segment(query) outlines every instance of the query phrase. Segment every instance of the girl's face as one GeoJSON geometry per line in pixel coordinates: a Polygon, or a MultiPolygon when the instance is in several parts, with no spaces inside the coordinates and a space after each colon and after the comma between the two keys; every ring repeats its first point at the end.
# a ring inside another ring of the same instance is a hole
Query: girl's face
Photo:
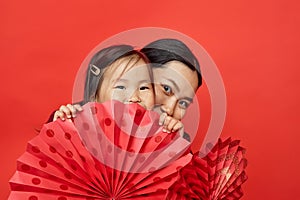
{"type": "Polygon", "coordinates": [[[154,104],[154,94],[151,80],[148,67],[144,60],[139,58],[132,58],[129,56],[120,59],[114,62],[111,66],[107,67],[106,71],[104,72],[101,86],[98,91],[98,95],[96,101],[101,103],[106,101],[113,100],[117,100],[124,103],[137,103],[141,105],[145,108],[149,110],[153,108],[154,104]]]}
{"type": "Polygon", "coordinates": [[[188,107],[192,102],[193,98],[198,87],[198,81],[197,72],[193,71],[184,64],[178,61],[170,61],[163,66],[157,68],[153,68],[153,72],[155,89],[155,106],[154,110],[161,114],[164,112],[176,119],[181,120],[185,114],[188,107]]]}

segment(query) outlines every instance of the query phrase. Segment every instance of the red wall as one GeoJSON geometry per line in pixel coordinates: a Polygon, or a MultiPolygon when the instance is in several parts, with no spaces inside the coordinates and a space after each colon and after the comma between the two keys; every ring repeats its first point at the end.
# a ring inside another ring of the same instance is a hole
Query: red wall
{"type": "Polygon", "coordinates": [[[260,1],[256,0],[248,1],[235,0],[229,1],[203,1],[199,0],[187,1],[139,1],[135,0],[114,2],[97,0],[81,1],[68,0],[62,1],[45,0],[41,1],[1,0],[0,5],[0,47],[1,69],[0,77],[1,111],[1,136],[0,199],[6,199],[9,193],[8,181],[15,171],[17,158],[24,152],[27,142],[37,133],[34,129],[39,129],[50,113],[60,105],[70,102],[74,78],[78,68],[88,52],[100,42],[110,36],[125,30],[138,27],[153,26],[169,28],[185,33],[196,40],[207,50],[218,66],[226,87],[227,99],[227,115],[222,136],[224,138],[231,136],[242,140],[242,145],[247,148],[247,156],[249,163],[247,170],[249,179],[243,188],[245,193],[244,199],[296,199],[300,194],[297,184],[300,180],[299,171],[300,166],[298,145],[300,132],[299,123],[299,106],[300,63],[299,58],[300,36],[300,3],[295,0],[260,1]]]}

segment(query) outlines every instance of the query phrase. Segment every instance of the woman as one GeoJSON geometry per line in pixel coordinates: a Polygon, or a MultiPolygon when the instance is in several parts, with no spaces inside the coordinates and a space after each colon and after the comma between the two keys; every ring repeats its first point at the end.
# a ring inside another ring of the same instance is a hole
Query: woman
{"type": "MultiPolygon", "coordinates": [[[[141,50],[147,57],[152,65],[155,87],[155,109],[157,112],[164,113],[177,120],[181,120],[185,114],[187,109],[191,103],[195,93],[202,83],[202,78],[199,64],[196,58],[187,46],[179,40],[173,39],[162,39],[153,42],[147,45],[141,50]]],[[[167,116],[166,120],[168,120],[167,116]]]]}

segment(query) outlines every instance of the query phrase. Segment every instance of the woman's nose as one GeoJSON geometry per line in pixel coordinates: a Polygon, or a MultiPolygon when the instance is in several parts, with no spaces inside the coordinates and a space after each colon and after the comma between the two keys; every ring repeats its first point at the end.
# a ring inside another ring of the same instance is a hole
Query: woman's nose
{"type": "Polygon", "coordinates": [[[177,103],[177,99],[175,98],[170,98],[162,105],[161,106],[161,110],[166,113],[170,116],[172,116],[174,113],[175,107],[177,103]]]}

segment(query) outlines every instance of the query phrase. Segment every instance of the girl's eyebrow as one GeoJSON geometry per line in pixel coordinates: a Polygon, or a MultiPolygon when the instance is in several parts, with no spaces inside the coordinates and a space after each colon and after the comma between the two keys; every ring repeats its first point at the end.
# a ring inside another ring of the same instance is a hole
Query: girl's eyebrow
{"type": "MultiPolygon", "coordinates": [[[[142,79],[144,80],[140,80],[138,81],[139,85],[141,83],[148,83],[152,81],[148,79],[142,79]]],[[[118,82],[118,81],[127,83],[131,80],[127,79],[125,79],[119,78],[121,79],[117,79],[116,82],[118,82]]]]}
{"type": "Polygon", "coordinates": [[[115,82],[119,82],[117,81],[124,82],[129,82],[129,80],[127,79],[118,78],[118,80],[117,78],[115,82]]]}

